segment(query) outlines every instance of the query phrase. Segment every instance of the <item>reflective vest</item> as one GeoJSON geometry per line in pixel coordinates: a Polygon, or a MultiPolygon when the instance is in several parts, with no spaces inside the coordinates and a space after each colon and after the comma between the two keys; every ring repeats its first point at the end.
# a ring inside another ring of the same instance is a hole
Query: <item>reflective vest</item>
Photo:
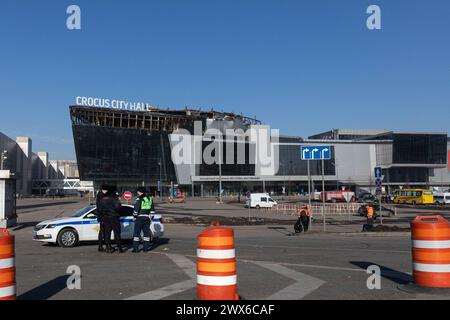
{"type": "Polygon", "coordinates": [[[151,198],[147,196],[146,196],[142,198],[141,205],[141,210],[151,210],[152,204],[152,198],[151,198]]]}
{"type": "Polygon", "coordinates": [[[373,209],[370,205],[367,209],[367,216],[368,218],[372,218],[373,216],[373,209]]]}

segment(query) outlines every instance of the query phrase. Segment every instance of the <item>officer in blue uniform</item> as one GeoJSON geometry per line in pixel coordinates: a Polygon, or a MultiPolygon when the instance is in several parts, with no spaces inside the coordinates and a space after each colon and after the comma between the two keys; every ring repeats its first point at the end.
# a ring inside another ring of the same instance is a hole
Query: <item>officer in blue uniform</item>
{"type": "Polygon", "coordinates": [[[136,219],[135,221],[133,239],[133,248],[132,252],[137,253],[139,248],[140,236],[142,230],[143,233],[143,251],[147,253],[150,249],[150,235],[151,213],[154,211],[153,198],[146,194],[145,188],[141,187],[137,191],[137,196],[133,214],[136,219]]]}

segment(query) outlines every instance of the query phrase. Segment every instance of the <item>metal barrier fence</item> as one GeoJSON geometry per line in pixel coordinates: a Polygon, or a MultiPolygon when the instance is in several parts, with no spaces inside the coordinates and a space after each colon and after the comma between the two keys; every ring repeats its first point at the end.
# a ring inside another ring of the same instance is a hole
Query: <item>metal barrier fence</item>
{"type": "MultiPolygon", "coordinates": [[[[324,207],[324,213],[327,215],[334,215],[353,214],[358,213],[358,209],[365,204],[361,203],[337,203],[331,204],[327,203],[324,207]]],[[[279,204],[267,209],[272,212],[277,212],[295,215],[298,209],[306,206],[302,204],[279,204]]],[[[317,214],[322,214],[322,210],[323,204],[313,204],[310,206],[310,210],[312,213],[312,215],[317,214]]]]}

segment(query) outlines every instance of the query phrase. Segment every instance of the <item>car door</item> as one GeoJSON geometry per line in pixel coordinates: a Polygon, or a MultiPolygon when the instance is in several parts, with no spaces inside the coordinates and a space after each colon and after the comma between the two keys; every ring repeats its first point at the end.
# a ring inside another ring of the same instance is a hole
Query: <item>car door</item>
{"type": "Polygon", "coordinates": [[[133,211],[134,211],[133,207],[128,206],[123,204],[119,210],[121,226],[121,235],[122,239],[131,239],[133,235],[134,227],[134,222],[133,211]]]}
{"type": "Polygon", "coordinates": [[[80,241],[93,241],[98,240],[98,234],[100,229],[100,225],[97,219],[96,213],[96,209],[85,215],[82,221],[80,238],[80,241]]]}
{"type": "Polygon", "coordinates": [[[273,199],[269,197],[268,200],[268,207],[272,208],[276,203],[273,199]]]}

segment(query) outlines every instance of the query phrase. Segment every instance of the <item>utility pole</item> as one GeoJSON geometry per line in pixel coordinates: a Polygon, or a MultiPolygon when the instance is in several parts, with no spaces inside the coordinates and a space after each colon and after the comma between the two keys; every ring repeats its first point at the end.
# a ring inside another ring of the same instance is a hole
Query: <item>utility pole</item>
{"type": "Polygon", "coordinates": [[[325,194],[326,196],[325,190],[324,173],[324,157],[322,157],[322,194],[323,194],[322,201],[322,205],[323,223],[323,231],[326,232],[325,212],[325,194]]]}
{"type": "Polygon", "coordinates": [[[310,169],[310,161],[308,158],[307,163],[308,179],[308,202],[310,208],[311,206],[311,187],[310,182],[311,178],[310,169]]]}
{"type": "Polygon", "coordinates": [[[222,203],[222,172],[221,167],[222,159],[221,150],[222,144],[220,139],[219,144],[219,203],[222,203]]]}
{"type": "Polygon", "coordinates": [[[160,156],[159,161],[159,172],[160,170],[159,175],[159,196],[161,200],[162,198],[162,161],[160,156]]]}

